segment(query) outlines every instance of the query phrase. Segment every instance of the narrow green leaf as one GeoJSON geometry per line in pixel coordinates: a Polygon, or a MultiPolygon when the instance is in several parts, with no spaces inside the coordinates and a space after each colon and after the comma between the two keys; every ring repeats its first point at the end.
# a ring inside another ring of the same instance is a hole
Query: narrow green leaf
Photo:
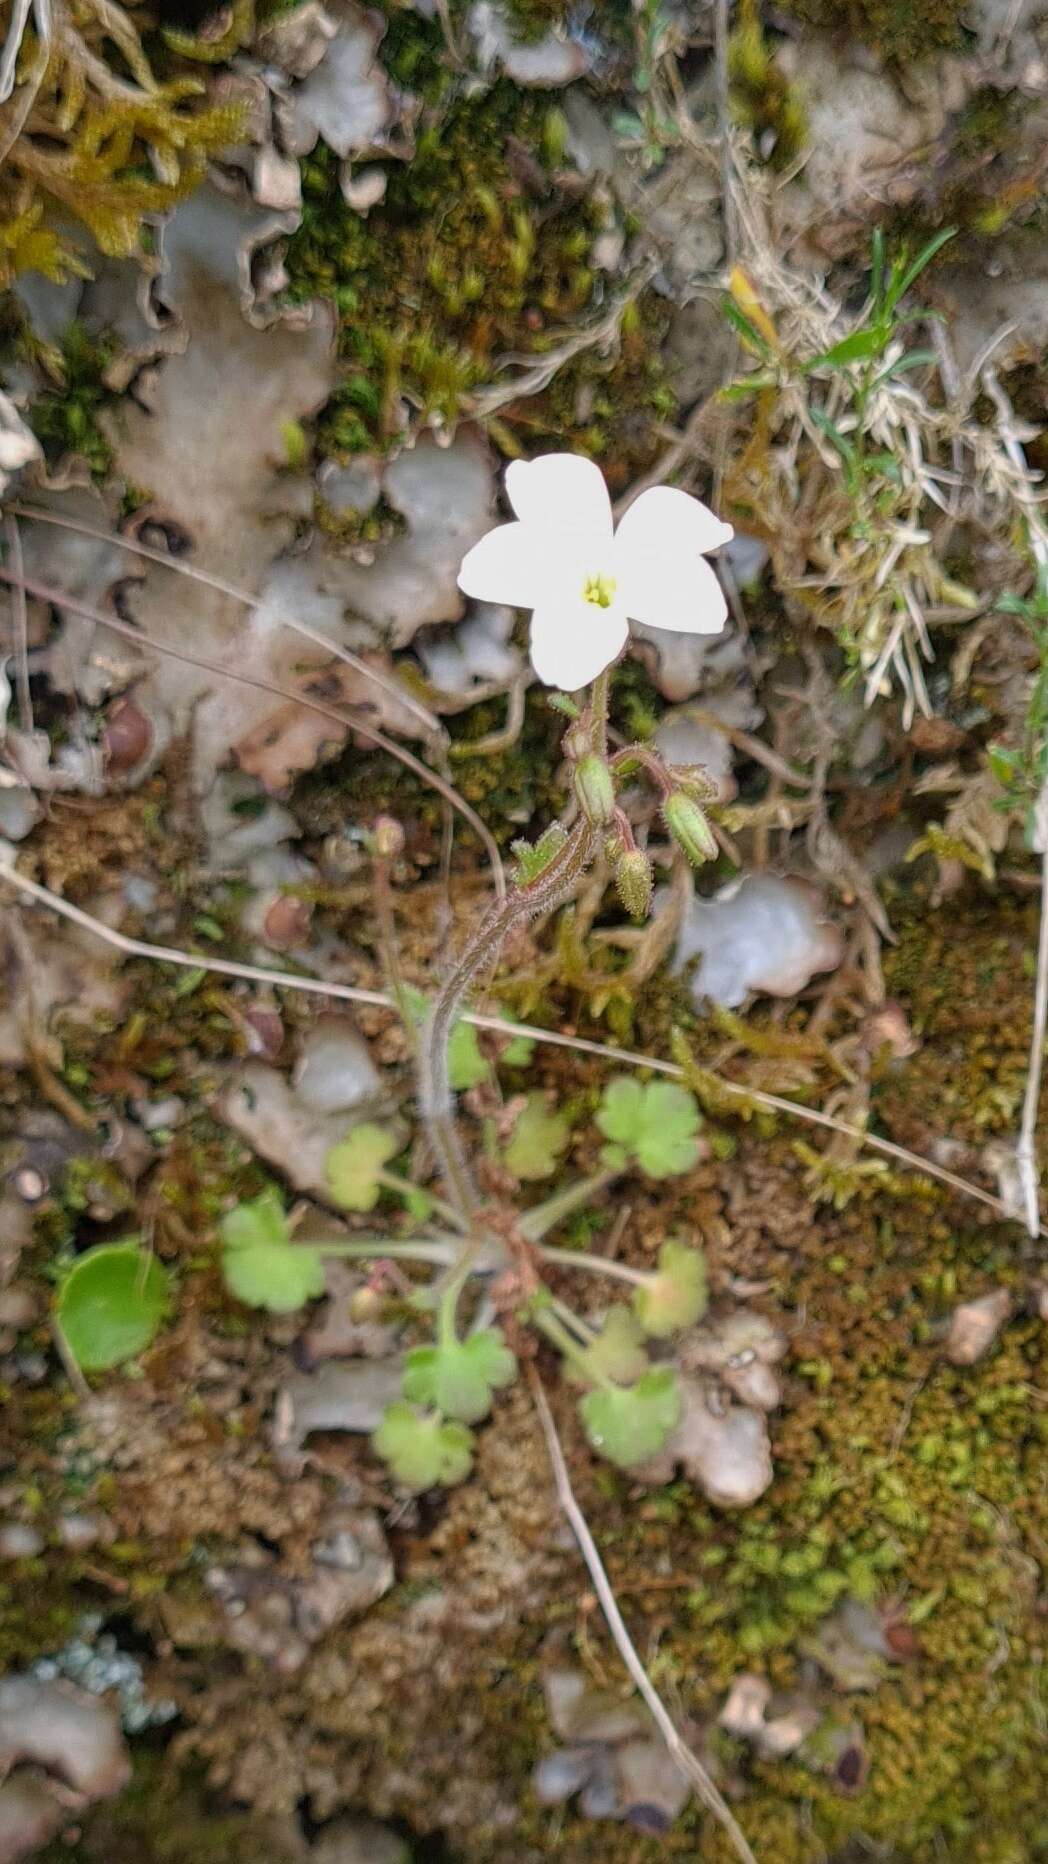
{"type": "Polygon", "coordinates": [[[885,245],[883,230],[879,227],[874,230],[871,243],[871,283],[870,287],[871,297],[875,307],[881,304],[884,279],[885,245]]]}
{"type": "Polygon", "coordinates": [[[727,385],[718,390],[718,399],[727,402],[739,401],[763,390],[777,388],[779,378],[769,373],[758,373],[739,381],[727,385]]]}
{"type": "Polygon", "coordinates": [[[804,365],[805,373],[820,367],[837,367],[872,359],[882,353],[889,339],[889,332],[879,327],[866,327],[852,333],[804,365]]]}
{"type": "Polygon", "coordinates": [[[937,254],[956,234],[956,229],[949,228],[941,230],[929,240],[908,265],[902,260],[898,261],[902,268],[900,276],[893,279],[886,294],[886,307],[891,310],[910,288],[920,274],[937,254]]]}
{"type": "Polygon", "coordinates": [[[870,393],[887,380],[896,376],[933,363],[937,361],[934,351],[918,349],[907,353],[888,365],[876,376],[871,384],[870,393]]]}
{"type": "Polygon", "coordinates": [[[726,294],[721,301],[723,313],[749,347],[766,360],[771,360],[773,353],[769,344],[731,296],[726,294]]]}
{"type": "Polygon", "coordinates": [[[821,409],[811,409],[811,420],[826,436],[837,449],[849,466],[854,466],[856,457],[854,447],[821,409]]]}

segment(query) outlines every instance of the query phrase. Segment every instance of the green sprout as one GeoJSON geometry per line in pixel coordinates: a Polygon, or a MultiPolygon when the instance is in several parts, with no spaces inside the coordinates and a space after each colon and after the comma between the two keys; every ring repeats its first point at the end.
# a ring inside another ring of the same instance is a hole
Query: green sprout
{"type": "Polygon", "coordinates": [[[526,886],[538,879],[564,847],[567,839],[566,831],[559,822],[553,822],[533,844],[521,837],[512,843],[512,851],[517,861],[517,877],[519,885],[526,886]]]}
{"type": "Polygon", "coordinates": [[[396,1479],[417,1494],[434,1486],[453,1486],[468,1477],[472,1466],[473,1435],[462,1423],[444,1421],[438,1414],[421,1410],[407,1401],[398,1401],[388,1406],[371,1440],[376,1453],[387,1463],[396,1479]]]}
{"type": "Polygon", "coordinates": [[[611,1169],[621,1169],[631,1157],[645,1174],[657,1180],[689,1171],[701,1155],[697,1134],[703,1122],[695,1098],[688,1090],[672,1082],[657,1081],[644,1086],[631,1077],[619,1076],[606,1086],[596,1118],[597,1127],[611,1143],[602,1150],[602,1162],[611,1169]]]}
{"type": "Polygon", "coordinates": [[[271,1187],[257,1198],[234,1209],[223,1219],[220,1229],[223,1244],[222,1273],[230,1291],[247,1305],[280,1314],[293,1312],[325,1291],[325,1278],[320,1249],[293,1241],[278,1191],[271,1187]]]}

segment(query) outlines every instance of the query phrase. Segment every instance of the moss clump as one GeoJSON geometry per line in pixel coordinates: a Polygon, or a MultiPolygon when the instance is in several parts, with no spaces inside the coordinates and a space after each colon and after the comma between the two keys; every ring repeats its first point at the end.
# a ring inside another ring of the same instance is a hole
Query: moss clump
{"type": "Polygon", "coordinates": [[[392,439],[398,430],[401,396],[427,414],[453,419],[464,394],[490,373],[496,354],[506,349],[541,351],[546,321],[569,321],[589,304],[594,282],[586,261],[596,226],[587,203],[544,200],[541,215],[512,171],[505,143],[514,136],[541,167],[545,106],[500,83],[487,95],[455,103],[422,134],[411,164],[390,168],[386,199],[364,219],[346,206],[340,194],[337,162],[325,148],[303,165],[304,221],[289,245],[288,266],[293,296],[331,295],[341,314],[341,349],[347,376],[321,421],[321,440],[334,452],[348,453],[392,439]]]}
{"type": "Polygon", "coordinates": [[[771,139],[771,163],[775,168],[785,167],[795,160],[804,145],[806,130],[806,118],[801,97],[780,70],[763,29],[756,0],[746,0],[740,8],[738,24],[729,41],[729,73],[732,89],[732,103],[735,113],[754,133],[761,147],[767,137],[771,139]]]}
{"type": "Polygon", "coordinates": [[[100,425],[99,415],[115,399],[102,378],[114,352],[114,345],[104,337],[92,337],[76,321],[67,328],[57,350],[48,355],[49,370],[58,378],[59,386],[36,399],[29,416],[31,428],[42,443],[50,463],[54,463],[64,454],[75,453],[86,461],[94,477],[105,477],[112,462],[112,448],[100,425]]]}
{"type": "Polygon", "coordinates": [[[163,1755],[137,1746],[131,1783],[114,1803],[100,1806],[89,1819],[86,1832],[72,1853],[64,1838],[40,1854],[39,1864],[103,1864],[260,1864],[295,1864],[301,1853],[289,1834],[284,1841],[270,1823],[218,1805],[202,1783],[191,1775],[181,1778],[164,1764],[163,1755]]]}
{"type": "Polygon", "coordinates": [[[913,0],[843,0],[787,0],[783,10],[817,26],[849,30],[889,58],[904,62],[939,51],[956,48],[963,40],[965,6],[962,0],[921,0],[921,4],[913,4],[913,0]]]}
{"type": "MultiPolygon", "coordinates": [[[[364,219],[341,198],[337,160],[323,147],[303,165],[304,220],[289,244],[287,263],[294,298],[330,297],[340,313],[341,384],[319,421],[319,446],[329,454],[342,457],[395,443],[402,429],[404,404],[436,422],[454,423],[474,388],[495,378],[503,353],[540,358],[594,308],[596,281],[589,256],[601,219],[594,203],[561,190],[555,180],[562,141],[561,113],[541,99],[500,81],[487,94],[454,100],[423,130],[413,160],[404,166],[389,165],[386,198],[364,219]]],[[[653,356],[653,314],[644,309],[626,318],[617,362],[583,355],[558,374],[550,391],[499,410],[499,438],[511,452],[570,442],[594,453],[626,438],[625,472],[634,463],[641,435],[650,457],[652,417],[671,411],[653,356]],[[630,418],[640,430],[628,445],[630,418]]],[[[403,40],[394,55],[401,64],[407,54],[403,40]]]]}
{"type": "Polygon", "coordinates": [[[235,141],[242,117],[237,108],[208,106],[198,68],[182,66],[158,83],[135,23],[122,7],[89,0],[57,0],[50,47],[42,46],[31,31],[26,31],[19,56],[15,110],[26,90],[34,96],[30,113],[7,155],[0,184],[0,287],[31,268],[56,281],[88,270],[79,244],[65,231],[70,218],[84,227],[105,256],[128,257],[142,250],[145,217],[165,211],[194,190],[204,175],[209,154],[235,141]]]}

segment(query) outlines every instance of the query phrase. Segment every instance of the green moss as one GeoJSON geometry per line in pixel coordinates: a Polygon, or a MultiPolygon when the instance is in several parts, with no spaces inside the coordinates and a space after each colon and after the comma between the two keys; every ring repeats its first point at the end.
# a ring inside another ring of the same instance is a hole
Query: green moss
{"type": "MultiPolygon", "coordinates": [[[[452,100],[423,128],[411,163],[389,166],[386,198],[364,219],[343,202],[336,161],[323,147],[303,165],[303,224],[290,243],[287,263],[293,297],[329,296],[339,310],[343,378],[317,427],[320,449],[339,457],[393,443],[401,429],[404,404],[437,421],[454,422],[471,390],[496,378],[502,354],[540,357],[596,308],[596,281],[588,260],[600,220],[594,204],[556,189],[554,176],[564,135],[558,107],[501,81],[482,95],[452,100]]],[[[549,392],[500,409],[497,435],[508,450],[531,451],[567,442],[595,455],[616,453],[618,473],[626,477],[652,449],[652,421],[673,411],[655,359],[663,318],[653,301],[624,318],[621,349],[613,360],[586,353],[558,373],[549,392]]]]}
{"type": "Polygon", "coordinates": [[[754,133],[760,145],[767,136],[772,139],[771,163],[775,168],[786,167],[794,161],[804,145],[806,133],[806,120],[801,94],[785,77],[776,63],[771,46],[765,34],[755,0],[747,0],[739,9],[738,23],[729,41],[729,72],[733,110],[754,133]]]}
{"type": "MultiPolygon", "coordinates": [[[[378,0],[377,9],[387,21],[380,54],[382,67],[399,87],[430,104],[438,103],[450,87],[452,80],[447,48],[438,17],[428,20],[412,7],[405,7],[396,0],[378,0]]],[[[454,20],[458,10],[453,0],[449,11],[454,20]]]]}
{"type": "Polygon", "coordinates": [[[86,1830],[72,1850],[64,1838],[40,1854],[39,1864],[260,1864],[295,1864],[300,1853],[289,1836],[285,1843],[270,1823],[222,1806],[193,1775],[181,1776],[165,1764],[163,1754],[137,1746],[131,1783],[113,1804],[100,1806],[86,1822],[86,1830]]]}
{"type": "Polygon", "coordinates": [[[910,0],[843,0],[785,0],[784,10],[812,24],[828,28],[846,28],[890,58],[905,62],[942,50],[956,49],[963,41],[965,8],[962,0],[922,0],[919,5],[910,0]]]}
{"type": "Polygon", "coordinates": [[[76,321],[67,328],[56,351],[49,354],[50,369],[59,376],[60,386],[36,399],[29,413],[30,426],[43,444],[49,462],[53,464],[64,454],[75,453],[85,459],[95,477],[104,477],[111,465],[112,449],[100,426],[99,415],[115,398],[102,379],[116,347],[107,337],[91,337],[76,321]]]}

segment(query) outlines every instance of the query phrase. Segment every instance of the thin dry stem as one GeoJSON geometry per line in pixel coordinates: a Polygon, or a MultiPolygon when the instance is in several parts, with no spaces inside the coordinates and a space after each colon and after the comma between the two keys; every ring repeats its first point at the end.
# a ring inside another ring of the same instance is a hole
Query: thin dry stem
{"type": "MultiPolygon", "coordinates": [[[[28,669],[28,632],[26,592],[20,581],[12,590],[12,652],[14,663],[20,730],[27,735],[33,733],[34,721],[28,669]]],[[[15,576],[21,580],[24,571],[21,540],[16,519],[8,514],[5,518],[5,533],[10,560],[15,576]]]]}
{"type": "MultiPolygon", "coordinates": [[[[27,504],[11,501],[6,508],[9,512],[33,521],[52,525],[103,542],[115,545],[131,554],[205,586],[240,603],[251,613],[261,607],[257,597],[224,579],[162,551],[125,536],[27,504]]],[[[406,688],[343,646],[291,616],[281,613],[278,621],[335,656],[415,715],[428,732],[436,738],[444,737],[441,721],[406,688]]]]}
{"type": "Polygon", "coordinates": [[[1041,898],[1033,1024],[1021,1123],[1016,1155],[1028,1234],[1034,1239],[1040,1234],[1039,1185],[1035,1138],[1040,1099],[1046,1029],[1048,1025],[1048,847],[1042,843],[1041,868],[1041,898]]]}
{"type": "MultiPolygon", "coordinates": [[[[0,856],[0,879],[126,955],[314,995],[397,1010],[392,998],[386,993],[199,954],[193,954],[139,940],[118,931],[29,878],[0,856]]],[[[773,1094],[718,1078],[718,1091],[755,1106],[801,1120],[849,1138],[984,1205],[1004,1220],[1015,1220],[1011,1204],[927,1158],[842,1119],[773,1094]]],[[[524,1038],[630,1067],[643,1068],[671,1079],[686,1080],[686,1070],[679,1064],[610,1044],[481,1013],[461,1011],[461,1021],[509,1038],[524,1038]]],[[[1048,1235],[1043,1224],[1039,1234],[1048,1235]]]]}
{"type": "Polygon", "coordinates": [[[505,873],[499,850],[487,826],[453,785],[400,744],[352,712],[342,712],[314,698],[288,690],[277,683],[228,668],[215,661],[154,641],[132,626],[68,595],[65,591],[28,579],[0,566],[0,581],[33,595],[51,605],[79,615],[135,644],[141,650],[154,651],[225,679],[262,691],[300,706],[368,739],[375,747],[384,750],[440,794],[466,820],[482,844],[491,867],[493,882],[500,899],[505,897],[505,873]]]}
{"type": "Polygon", "coordinates": [[[545,1439],[558,1497],[582,1554],[613,1641],[634,1684],[641,1695],[674,1762],[728,1836],[738,1857],[746,1864],[756,1864],[755,1856],[731,1811],[709,1773],[684,1740],[642,1662],[627,1629],[595,1541],[584,1514],[574,1494],[563,1449],[546,1395],[534,1366],[526,1362],[525,1371],[545,1439]]]}

